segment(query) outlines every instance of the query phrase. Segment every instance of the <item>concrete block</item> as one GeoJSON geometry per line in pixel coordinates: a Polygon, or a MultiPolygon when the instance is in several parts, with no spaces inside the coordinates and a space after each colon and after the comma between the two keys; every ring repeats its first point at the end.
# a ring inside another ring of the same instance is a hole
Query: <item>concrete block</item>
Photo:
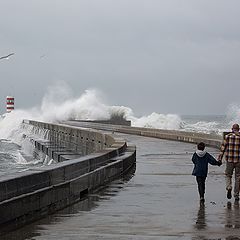
{"type": "Polygon", "coordinates": [[[75,196],[76,199],[78,196],[80,200],[81,196],[81,192],[88,191],[89,185],[89,177],[90,176],[86,175],[84,176],[83,176],[75,180],[70,183],[70,195],[75,196]]]}
{"type": "Polygon", "coordinates": [[[61,183],[65,181],[65,168],[59,167],[57,168],[52,169],[54,170],[49,171],[50,184],[53,185],[61,183]]]}

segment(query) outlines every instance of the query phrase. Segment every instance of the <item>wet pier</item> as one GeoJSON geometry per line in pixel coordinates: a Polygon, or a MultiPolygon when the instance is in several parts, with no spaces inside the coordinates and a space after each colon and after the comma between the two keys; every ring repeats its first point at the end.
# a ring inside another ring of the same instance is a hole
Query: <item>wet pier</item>
{"type": "MultiPolygon", "coordinates": [[[[192,167],[191,156],[195,149],[195,145],[191,144],[130,135],[118,134],[137,146],[137,162],[136,169],[130,175],[123,179],[115,181],[102,190],[88,196],[80,202],[57,213],[4,236],[1,240],[21,239],[48,240],[110,239],[116,239],[120,240],[127,239],[145,239],[149,240],[162,239],[190,239],[194,240],[215,239],[235,240],[240,238],[240,206],[232,201],[228,202],[226,198],[224,176],[225,163],[220,167],[210,166],[206,186],[206,200],[205,205],[200,205],[195,178],[191,175],[192,167]]],[[[213,148],[206,149],[215,156],[219,153],[213,148]]]]}

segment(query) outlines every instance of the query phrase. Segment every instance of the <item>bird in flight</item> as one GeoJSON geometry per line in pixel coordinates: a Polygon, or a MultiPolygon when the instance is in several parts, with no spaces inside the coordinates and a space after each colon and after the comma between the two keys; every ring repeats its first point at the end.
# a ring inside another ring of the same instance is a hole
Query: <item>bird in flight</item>
{"type": "Polygon", "coordinates": [[[10,53],[12,54],[9,54],[5,56],[0,57],[0,60],[5,59],[9,59],[10,56],[14,55],[14,53],[10,53]]]}

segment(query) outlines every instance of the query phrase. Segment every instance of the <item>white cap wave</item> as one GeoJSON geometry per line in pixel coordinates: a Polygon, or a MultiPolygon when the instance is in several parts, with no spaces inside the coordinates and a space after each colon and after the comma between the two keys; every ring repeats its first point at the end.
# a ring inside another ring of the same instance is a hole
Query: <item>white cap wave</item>
{"type": "Polygon", "coordinates": [[[111,106],[104,103],[103,96],[101,92],[95,89],[87,90],[78,98],[71,98],[71,91],[64,85],[59,85],[54,87],[50,87],[47,92],[46,96],[43,98],[41,106],[26,110],[17,109],[5,115],[4,118],[0,119],[0,139],[11,139],[18,129],[23,119],[30,119],[39,121],[54,122],[58,122],[71,119],[92,120],[104,120],[108,119],[113,115],[121,115],[127,120],[132,120],[132,126],[143,127],[148,127],[166,129],[179,129],[181,124],[181,119],[178,115],[172,114],[160,114],[155,112],[147,116],[143,116],[139,118],[135,117],[131,108],[122,106],[111,106]]]}

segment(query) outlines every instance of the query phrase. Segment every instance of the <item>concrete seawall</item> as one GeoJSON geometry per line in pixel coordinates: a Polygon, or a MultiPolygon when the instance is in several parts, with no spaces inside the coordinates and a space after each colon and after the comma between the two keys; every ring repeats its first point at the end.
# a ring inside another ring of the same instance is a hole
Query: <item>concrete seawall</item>
{"type": "Polygon", "coordinates": [[[90,122],[74,121],[67,121],[64,123],[66,123],[73,126],[78,126],[92,128],[102,130],[107,130],[129,134],[139,135],[142,136],[158,138],[163,139],[177,141],[192,143],[196,144],[202,141],[207,145],[212,147],[219,148],[221,145],[223,137],[219,135],[215,134],[210,134],[191,132],[187,132],[176,130],[168,130],[148,128],[134,127],[132,127],[117,125],[102,124],[90,122]]]}
{"type": "Polygon", "coordinates": [[[93,191],[111,181],[122,176],[134,167],[136,159],[136,150],[135,146],[131,146],[121,139],[117,139],[110,135],[101,132],[88,129],[67,126],[63,124],[51,124],[32,121],[25,121],[24,125],[34,126],[35,129],[43,129],[47,131],[47,139],[43,140],[33,139],[36,149],[42,152],[59,163],[39,168],[32,168],[27,171],[14,174],[14,176],[2,176],[0,179],[0,205],[1,217],[0,219],[1,233],[30,222],[56,211],[82,199],[88,193],[93,191]]]}
{"type": "Polygon", "coordinates": [[[221,136],[215,135],[168,130],[153,129],[94,123],[70,121],[60,124],[53,124],[31,121],[24,121],[25,127],[32,126],[34,130],[39,129],[46,131],[46,140],[34,138],[34,144],[36,149],[53,159],[59,163],[39,168],[32,168],[27,171],[0,177],[0,209],[1,213],[0,224],[0,234],[5,231],[22,225],[43,217],[82,199],[87,194],[95,190],[113,180],[122,176],[135,166],[136,158],[136,150],[135,146],[131,146],[121,139],[114,138],[113,135],[94,130],[92,129],[97,129],[114,131],[129,134],[193,143],[203,141],[208,145],[214,147],[219,148],[222,140],[221,136]]]}

